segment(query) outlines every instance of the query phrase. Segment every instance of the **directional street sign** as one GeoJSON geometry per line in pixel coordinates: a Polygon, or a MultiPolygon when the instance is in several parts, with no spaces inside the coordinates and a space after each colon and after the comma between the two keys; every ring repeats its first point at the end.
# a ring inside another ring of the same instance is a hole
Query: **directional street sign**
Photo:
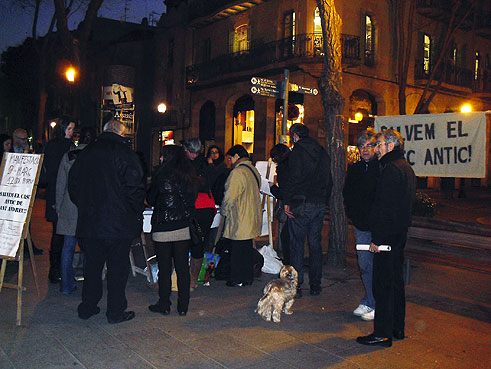
{"type": "Polygon", "coordinates": [[[251,83],[259,87],[265,87],[270,88],[277,89],[281,88],[281,81],[275,81],[264,78],[256,77],[252,77],[251,79],[251,83]]]}
{"type": "Polygon", "coordinates": [[[314,88],[307,87],[301,86],[291,83],[289,85],[289,91],[295,92],[303,94],[313,95],[317,95],[318,94],[318,90],[314,88]]]}
{"type": "Polygon", "coordinates": [[[251,88],[251,92],[256,95],[264,96],[269,97],[275,97],[279,98],[281,93],[280,90],[276,89],[276,87],[262,87],[258,85],[256,86],[252,86],[251,88]]]}

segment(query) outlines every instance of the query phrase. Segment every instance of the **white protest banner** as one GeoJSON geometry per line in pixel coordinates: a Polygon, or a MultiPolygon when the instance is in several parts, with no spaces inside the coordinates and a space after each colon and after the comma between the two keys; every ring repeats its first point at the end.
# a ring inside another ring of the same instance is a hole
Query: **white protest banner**
{"type": "Polygon", "coordinates": [[[38,154],[28,154],[4,153],[2,165],[2,173],[0,183],[0,256],[15,257],[19,245],[20,239],[26,237],[26,230],[24,226],[33,200],[33,189],[36,183],[42,156],[38,154]]]}
{"type": "Polygon", "coordinates": [[[486,177],[486,112],[477,112],[475,113],[459,113],[425,114],[398,116],[384,116],[376,117],[374,127],[377,132],[388,129],[394,129],[400,132],[405,140],[406,158],[411,165],[417,176],[442,177],[480,178],[486,177]]]}

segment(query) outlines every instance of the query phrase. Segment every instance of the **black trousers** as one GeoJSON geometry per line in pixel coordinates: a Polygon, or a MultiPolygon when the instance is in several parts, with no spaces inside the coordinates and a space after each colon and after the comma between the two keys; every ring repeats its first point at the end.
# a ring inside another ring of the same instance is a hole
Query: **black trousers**
{"type": "Polygon", "coordinates": [[[121,318],[127,307],[127,303],[125,291],[130,269],[129,254],[132,239],[114,239],[110,240],[87,238],[81,238],[79,242],[84,251],[85,260],[85,273],[82,294],[82,302],[79,307],[79,312],[86,313],[93,313],[102,297],[103,291],[102,271],[105,263],[107,264],[107,310],[106,314],[108,318],[117,320],[121,318]]]}
{"type": "Polygon", "coordinates": [[[215,208],[203,208],[201,209],[196,209],[195,214],[196,219],[200,225],[203,231],[204,235],[204,242],[196,245],[193,244],[190,250],[191,254],[191,257],[195,259],[199,259],[203,258],[205,247],[209,242],[209,237],[211,229],[210,228],[213,222],[215,214],[215,208]]]}
{"type": "Polygon", "coordinates": [[[234,283],[247,283],[252,284],[253,280],[253,242],[252,238],[247,240],[230,240],[231,248],[231,266],[230,281],[234,283]]]}
{"type": "Polygon", "coordinates": [[[159,276],[158,280],[159,290],[159,304],[163,309],[170,310],[171,303],[170,299],[171,291],[171,277],[173,264],[177,274],[178,294],[178,299],[177,308],[179,312],[188,311],[189,300],[190,296],[190,283],[189,264],[188,260],[189,254],[189,247],[192,245],[190,240],[166,242],[155,242],[154,245],[159,268],[159,276]]]}
{"type": "Polygon", "coordinates": [[[60,277],[61,265],[61,256],[64,243],[64,236],[56,233],[57,223],[56,219],[52,224],[52,235],[51,239],[49,255],[50,267],[49,276],[55,278],[60,277]]]}
{"type": "Polygon", "coordinates": [[[373,290],[376,306],[375,313],[374,330],[375,336],[392,337],[393,330],[404,331],[405,323],[405,289],[403,276],[404,250],[407,235],[407,231],[393,236],[390,245],[392,250],[388,252],[383,251],[374,255],[373,278],[373,290]]]}

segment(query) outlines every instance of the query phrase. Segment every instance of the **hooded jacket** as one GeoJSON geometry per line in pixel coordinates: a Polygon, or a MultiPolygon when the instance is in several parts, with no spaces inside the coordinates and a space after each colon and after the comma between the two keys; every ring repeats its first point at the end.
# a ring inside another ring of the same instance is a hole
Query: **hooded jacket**
{"type": "Polygon", "coordinates": [[[332,188],[332,181],[330,167],[330,157],[324,148],[314,139],[310,137],[305,137],[296,142],[291,153],[290,152],[288,161],[290,174],[285,191],[285,204],[290,205],[296,196],[304,196],[306,202],[311,203],[323,203],[328,204],[332,188]]]}

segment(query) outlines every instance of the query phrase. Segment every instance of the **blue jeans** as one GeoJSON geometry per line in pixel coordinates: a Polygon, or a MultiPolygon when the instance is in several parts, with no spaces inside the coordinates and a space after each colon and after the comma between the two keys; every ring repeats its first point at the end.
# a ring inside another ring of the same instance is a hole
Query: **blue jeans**
{"type": "MultiPolygon", "coordinates": [[[[373,294],[372,282],[373,280],[373,267],[374,253],[367,251],[357,251],[359,268],[360,268],[361,277],[365,288],[365,295],[361,301],[361,304],[365,305],[375,310],[375,300],[373,294]]],[[[371,240],[371,232],[367,231],[361,231],[355,227],[355,235],[357,244],[370,244],[371,240]]]]}
{"type": "Polygon", "coordinates": [[[300,216],[288,219],[288,228],[290,236],[290,258],[292,266],[298,271],[298,287],[302,285],[304,278],[303,268],[305,239],[307,236],[309,251],[309,285],[317,287],[321,285],[322,271],[322,233],[323,221],[325,214],[326,205],[322,203],[306,203],[304,213],[300,216]]]}
{"type": "Polygon", "coordinates": [[[68,295],[75,290],[75,286],[73,264],[73,258],[77,242],[76,236],[70,236],[64,235],[64,242],[61,257],[61,285],[60,290],[63,294],[68,295]]]}

